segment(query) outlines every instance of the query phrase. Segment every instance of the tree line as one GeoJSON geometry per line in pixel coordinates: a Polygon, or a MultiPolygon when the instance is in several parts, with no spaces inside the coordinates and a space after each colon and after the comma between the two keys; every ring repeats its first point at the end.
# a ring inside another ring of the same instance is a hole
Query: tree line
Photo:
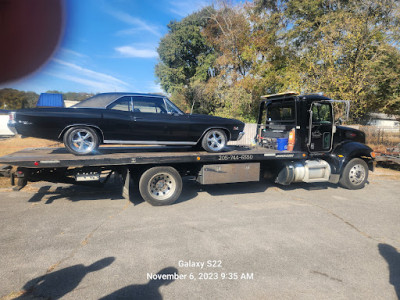
{"type": "MultiPolygon", "coordinates": [[[[12,110],[16,109],[27,108],[31,108],[35,107],[39,97],[37,93],[30,91],[26,92],[10,88],[4,88],[0,90],[0,109],[12,110]]],[[[69,92],[65,93],[58,91],[54,90],[50,90],[45,93],[51,93],[62,94],[64,100],[81,101],[89,97],[95,95],[81,92],[69,92]]]]}
{"type": "Polygon", "coordinates": [[[369,112],[376,111],[392,114],[400,114],[400,57],[399,42],[400,10],[398,1],[394,0],[260,0],[237,4],[222,0],[188,16],[180,21],[173,21],[168,24],[168,32],[161,40],[157,49],[160,59],[156,66],[155,73],[163,89],[171,95],[172,100],[185,110],[241,119],[245,121],[254,121],[257,113],[260,96],[292,90],[302,93],[320,92],[334,99],[351,100],[351,117],[354,122],[361,121],[369,112]]]}

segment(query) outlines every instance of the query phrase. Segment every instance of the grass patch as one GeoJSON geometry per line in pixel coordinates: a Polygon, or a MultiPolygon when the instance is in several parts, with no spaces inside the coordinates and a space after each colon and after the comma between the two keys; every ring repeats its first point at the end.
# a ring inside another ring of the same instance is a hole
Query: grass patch
{"type": "Polygon", "coordinates": [[[366,138],[367,144],[377,152],[386,152],[386,148],[391,148],[395,147],[400,144],[400,130],[394,130],[390,131],[381,129],[373,126],[360,126],[360,130],[366,134],[366,138]]]}

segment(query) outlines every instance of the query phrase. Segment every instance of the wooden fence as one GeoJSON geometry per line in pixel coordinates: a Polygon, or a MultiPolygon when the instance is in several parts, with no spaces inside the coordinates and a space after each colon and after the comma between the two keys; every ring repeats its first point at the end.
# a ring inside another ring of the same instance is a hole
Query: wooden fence
{"type": "Polygon", "coordinates": [[[257,124],[250,123],[246,123],[245,126],[244,130],[245,134],[240,141],[231,141],[227,143],[230,145],[251,145],[255,137],[257,128],[257,124]]]}

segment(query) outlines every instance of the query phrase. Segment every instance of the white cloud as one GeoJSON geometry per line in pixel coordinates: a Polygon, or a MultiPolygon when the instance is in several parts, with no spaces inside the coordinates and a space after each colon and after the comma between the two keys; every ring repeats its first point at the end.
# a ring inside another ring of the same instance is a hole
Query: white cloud
{"type": "Polygon", "coordinates": [[[132,16],[127,13],[119,11],[113,10],[109,10],[108,13],[115,17],[117,19],[127,24],[135,26],[134,28],[127,30],[119,31],[118,33],[123,34],[130,33],[138,31],[146,31],[158,37],[161,37],[162,35],[158,27],[147,23],[139,18],[135,17],[132,16]]]}
{"type": "Polygon", "coordinates": [[[130,85],[127,83],[117,78],[110,75],[94,71],[80,66],[75,64],[71,63],[58,59],[53,59],[54,62],[58,64],[62,67],[58,72],[52,71],[49,75],[73,82],[78,83],[90,88],[94,92],[126,91],[130,85]]]}
{"type": "Polygon", "coordinates": [[[130,57],[147,58],[153,58],[158,57],[158,53],[153,49],[139,49],[135,47],[131,46],[121,46],[114,49],[118,52],[118,53],[126,57],[130,57]]]}
{"type": "Polygon", "coordinates": [[[107,74],[101,73],[84,68],[75,64],[71,63],[58,59],[53,59],[53,61],[69,68],[77,71],[82,75],[87,76],[93,79],[104,82],[111,82],[122,85],[128,86],[129,84],[119,79],[114,77],[107,74]]]}
{"type": "Polygon", "coordinates": [[[151,93],[165,93],[161,87],[160,84],[152,83],[148,86],[148,91],[151,93]]]}
{"type": "Polygon", "coordinates": [[[85,57],[86,57],[88,56],[81,53],[65,48],[60,48],[61,55],[62,54],[71,55],[82,58],[85,57]]]}
{"type": "Polygon", "coordinates": [[[77,83],[85,86],[90,88],[92,92],[105,92],[122,91],[126,91],[126,88],[120,88],[122,87],[111,83],[109,83],[101,82],[84,78],[77,76],[64,74],[56,73],[50,73],[48,74],[59,78],[77,83]]]}
{"type": "Polygon", "coordinates": [[[211,4],[211,1],[199,0],[188,1],[182,0],[175,0],[169,2],[170,6],[170,12],[171,12],[181,17],[185,17],[196,11],[200,10],[202,8],[211,4]]]}

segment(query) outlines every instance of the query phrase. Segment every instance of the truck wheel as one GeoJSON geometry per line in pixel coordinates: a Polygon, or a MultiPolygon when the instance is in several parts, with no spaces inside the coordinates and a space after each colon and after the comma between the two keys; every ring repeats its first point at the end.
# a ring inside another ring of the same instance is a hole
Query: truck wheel
{"type": "Polygon", "coordinates": [[[224,131],[219,129],[211,129],[205,134],[202,140],[202,148],[208,152],[219,152],[225,147],[227,143],[227,139],[226,135],[224,131]]]}
{"type": "Polygon", "coordinates": [[[95,130],[89,127],[73,127],[69,129],[64,135],[63,140],[65,147],[72,153],[76,155],[85,155],[89,154],[97,149],[99,145],[99,138],[95,130]]]}
{"type": "Polygon", "coordinates": [[[361,189],[364,187],[366,182],[368,178],[368,167],[365,161],[359,158],[354,158],[348,162],[343,171],[340,178],[339,182],[342,187],[352,190],[361,189]]]}
{"type": "Polygon", "coordinates": [[[145,201],[154,206],[169,205],[176,201],[180,195],[182,190],[182,179],[180,175],[177,170],[171,167],[153,167],[142,174],[139,183],[139,190],[141,195],[145,201]]]}

